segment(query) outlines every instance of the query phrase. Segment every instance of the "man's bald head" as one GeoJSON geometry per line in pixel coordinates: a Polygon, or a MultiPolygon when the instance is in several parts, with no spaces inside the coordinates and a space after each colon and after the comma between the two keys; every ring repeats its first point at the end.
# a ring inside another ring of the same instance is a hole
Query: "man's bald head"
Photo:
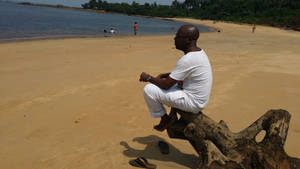
{"type": "Polygon", "coordinates": [[[180,27],[178,31],[179,35],[180,33],[181,35],[191,39],[192,40],[197,40],[199,37],[199,30],[197,29],[198,28],[192,25],[184,25],[180,27]]]}
{"type": "Polygon", "coordinates": [[[199,33],[198,28],[192,25],[184,25],[182,26],[181,26],[177,32],[177,33],[174,39],[175,41],[176,50],[177,49],[184,51],[185,53],[191,50],[197,49],[196,50],[200,49],[197,46],[197,40],[199,37],[199,33]]]}

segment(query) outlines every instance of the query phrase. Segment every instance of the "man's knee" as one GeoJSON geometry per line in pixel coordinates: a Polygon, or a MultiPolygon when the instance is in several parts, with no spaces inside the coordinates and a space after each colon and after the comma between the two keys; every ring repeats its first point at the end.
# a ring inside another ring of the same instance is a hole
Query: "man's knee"
{"type": "Polygon", "coordinates": [[[153,84],[149,84],[145,85],[145,86],[143,91],[144,95],[148,95],[148,96],[154,91],[157,86],[156,86],[153,84]]]}

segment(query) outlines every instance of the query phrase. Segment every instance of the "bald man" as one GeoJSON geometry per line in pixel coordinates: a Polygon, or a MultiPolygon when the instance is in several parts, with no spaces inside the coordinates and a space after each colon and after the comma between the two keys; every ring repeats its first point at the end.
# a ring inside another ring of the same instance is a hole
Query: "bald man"
{"type": "Polygon", "coordinates": [[[197,42],[199,35],[197,27],[190,25],[184,25],[179,28],[174,39],[175,43],[176,49],[183,51],[184,55],[177,62],[175,67],[171,73],[165,73],[154,77],[149,74],[142,72],[140,76],[140,81],[145,82],[151,82],[144,87],[144,97],[149,110],[153,118],[161,117],[160,123],[153,128],[159,131],[163,131],[173,123],[178,117],[167,115],[166,110],[163,105],[165,105],[196,114],[201,112],[207,104],[209,100],[212,83],[212,73],[210,63],[207,55],[201,48],[197,47],[197,42]]]}

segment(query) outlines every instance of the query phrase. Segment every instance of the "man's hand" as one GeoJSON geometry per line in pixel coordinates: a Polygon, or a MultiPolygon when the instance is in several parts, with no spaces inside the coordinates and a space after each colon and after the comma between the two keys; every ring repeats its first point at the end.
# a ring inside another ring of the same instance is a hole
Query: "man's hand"
{"type": "Polygon", "coordinates": [[[162,74],[156,77],[152,77],[152,76],[144,72],[142,72],[140,76],[139,82],[140,81],[145,82],[149,82],[161,88],[166,90],[173,86],[177,81],[169,77],[169,73],[162,74]]]}
{"type": "Polygon", "coordinates": [[[147,77],[148,79],[150,75],[144,72],[142,72],[140,76],[140,77],[139,81],[146,82],[147,82],[147,77]]]}
{"type": "Polygon", "coordinates": [[[171,73],[162,73],[164,74],[159,74],[156,78],[162,79],[165,78],[169,77],[169,74],[171,73]]]}

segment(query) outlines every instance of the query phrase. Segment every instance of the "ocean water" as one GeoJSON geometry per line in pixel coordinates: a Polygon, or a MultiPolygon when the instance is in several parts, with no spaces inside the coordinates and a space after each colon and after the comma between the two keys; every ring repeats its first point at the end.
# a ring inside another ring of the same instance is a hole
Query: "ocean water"
{"type": "MultiPolygon", "coordinates": [[[[78,37],[101,36],[106,36],[104,29],[108,30],[113,27],[116,31],[116,35],[133,35],[133,26],[134,22],[138,22],[138,34],[142,35],[149,34],[174,34],[179,27],[185,23],[152,18],[148,18],[115,14],[102,14],[93,12],[53,8],[33,6],[21,5],[13,3],[4,2],[0,2],[0,41],[11,41],[31,39],[66,37],[78,37]]],[[[207,32],[213,30],[210,28],[198,26],[200,32],[207,32]]]]}
{"type": "MultiPolygon", "coordinates": [[[[45,4],[54,5],[58,5],[58,4],[67,6],[72,7],[81,7],[81,4],[89,2],[89,0],[26,0],[27,3],[28,2],[39,4],[45,4]]],[[[137,2],[135,3],[143,4],[146,2],[151,4],[155,2],[158,4],[163,5],[171,5],[173,1],[174,0],[106,0],[107,2],[112,3],[121,3],[123,2],[127,3],[132,4],[133,1],[137,2]]],[[[9,0],[7,1],[18,2],[24,2],[25,0],[9,0]]],[[[176,1],[183,2],[184,2],[184,0],[178,0],[176,1]]],[[[8,0],[4,0],[6,1],[8,0]]]]}

